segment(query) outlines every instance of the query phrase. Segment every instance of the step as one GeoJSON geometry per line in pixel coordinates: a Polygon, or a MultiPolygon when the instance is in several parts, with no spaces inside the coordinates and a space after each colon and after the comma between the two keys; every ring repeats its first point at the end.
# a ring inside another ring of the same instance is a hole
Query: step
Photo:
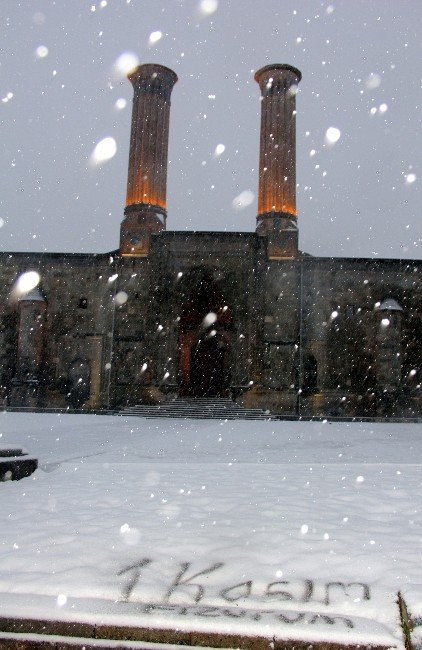
{"type": "Polygon", "coordinates": [[[212,417],[213,416],[240,416],[238,417],[247,416],[260,416],[269,418],[270,415],[263,412],[247,411],[222,411],[218,410],[213,412],[200,410],[190,409],[192,410],[179,411],[168,409],[145,410],[139,409],[140,410],[132,409],[126,409],[122,412],[126,414],[153,414],[162,415],[166,414],[173,415],[182,415],[186,416],[193,415],[200,415],[212,417]]]}
{"type": "Polygon", "coordinates": [[[246,410],[261,411],[263,410],[254,408],[250,409],[246,409],[238,406],[229,407],[216,405],[211,407],[212,406],[192,405],[184,405],[162,404],[157,406],[147,405],[134,405],[127,408],[140,408],[144,410],[148,408],[167,410],[192,410],[223,411],[242,411],[246,410]]]}
{"type": "Polygon", "coordinates": [[[264,420],[273,419],[272,415],[259,408],[251,409],[244,408],[228,398],[177,398],[172,401],[157,405],[153,405],[139,404],[124,408],[119,413],[120,415],[146,417],[209,419],[237,419],[264,420]]]}
{"type": "Polygon", "coordinates": [[[153,417],[162,418],[183,418],[187,419],[191,418],[198,419],[221,419],[226,420],[228,419],[237,420],[235,419],[268,420],[272,418],[270,416],[251,414],[234,414],[230,415],[224,414],[216,414],[212,415],[200,413],[177,414],[173,413],[144,413],[120,412],[119,415],[129,417],[145,417],[149,418],[153,417]]]}
{"type": "Polygon", "coordinates": [[[360,633],[357,638],[345,639],[343,643],[335,638],[331,641],[329,633],[326,640],[313,640],[308,633],[304,641],[299,634],[297,639],[291,632],[286,637],[271,638],[270,631],[252,628],[249,635],[244,632],[231,631],[226,629],[218,629],[218,624],[213,631],[190,630],[186,623],[183,630],[160,626],[149,628],[133,625],[63,621],[27,619],[17,619],[0,617],[0,647],[6,650],[121,650],[174,650],[178,647],[227,649],[236,648],[243,650],[292,650],[312,648],[314,650],[386,650],[397,649],[401,644],[390,646],[382,642],[377,644],[365,642],[365,634],[360,633]]]}
{"type": "Polygon", "coordinates": [[[201,407],[187,406],[182,407],[166,406],[156,406],[154,407],[127,407],[126,411],[127,410],[136,411],[149,411],[147,410],[162,411],[184,412],[191,411],[201,411],[209,413],[245,413],[247,410],[251,413],[265,413],[260,409],[249,409],[233,408],[227,408],[216,406],[212,408],[205,406],[201,407]]]}

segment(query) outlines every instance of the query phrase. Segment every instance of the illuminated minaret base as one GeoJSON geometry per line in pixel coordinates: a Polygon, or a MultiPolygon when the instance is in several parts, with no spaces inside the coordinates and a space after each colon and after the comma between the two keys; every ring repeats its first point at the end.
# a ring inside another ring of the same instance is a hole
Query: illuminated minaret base
{"type": "Polygon", "coordinates": [[[285,64],[272,64],[262,68],[255,73],[255,79],[259,84],[261,92],[261,120],[259,174],[258,209],[256,232],[260,235],[268,236],[268,254],[271,259],[296,258],[298,255],[298,235],[296,209],[296,153],[295,98],[297,86],[301,79],[300,70],[285,64]]]}
{"type": "Polygon", "coordinates": [[[138,66],[129,76],[134,90],[132,114],[131,132],[125,217],[121,225],[120,255],[145,256],[149,251],[151,234],[165,230],[167,213],[166,206],[167,165],[168,149],[170,101],[172,89],[177,80],[177,75],[167,67],[155,64],[146,64],[138,66]]]}

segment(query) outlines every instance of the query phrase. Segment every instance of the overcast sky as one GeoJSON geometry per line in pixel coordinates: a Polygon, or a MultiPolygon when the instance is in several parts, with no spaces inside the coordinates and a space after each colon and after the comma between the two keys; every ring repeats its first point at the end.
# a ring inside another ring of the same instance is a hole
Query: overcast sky
{"type": "Polygon", "coordinates": [[[259,88],[253,78],[254,70],[273,62],[289,63],[301,69],[303,77],[297,97],[297,199],[301,249],[315,255],[421,258],[421,219],[422,147],[421,137],[422,5],[421,0],[119,0],[0,0],[0,84],[0,246],[2,250],[106,252],[117,248],[126,190],[132,87],[115,65],[123,53],[130,53],[142,62],[158,62],[175,70],[179,78],[172,95],[168,181],[168,230],[255,230],[260,109],[259,88]],[[98,142],[107,137],[116,139],[117,153],[104,164],[92,164],[92,152],[98,142]],[[255,195],[254,202],[240,210],[233,208],[234,197],[247,190],[255,195]],[[328,147],[324,138],[329,127],[340,129],[340,140],[328,147]],[[215,154],[217,145],[224,145],[224,153],[215,154]]]}

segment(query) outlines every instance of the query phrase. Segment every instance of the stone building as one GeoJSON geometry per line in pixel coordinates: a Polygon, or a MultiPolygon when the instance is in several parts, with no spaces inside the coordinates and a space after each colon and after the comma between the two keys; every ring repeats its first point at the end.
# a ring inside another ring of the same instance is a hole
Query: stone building
{"type": "Polygon", "coordinates": [[[302,76],[297,68],[282,64],[267,65],[255,74],[262,97],[257,225],[255,232],[176,232],[167,230],[166,187],[170,97],[177,78],[174,72],[157,64],[140,65],[129,77],[134,89],[127,192],[119,250],[98,254],[1,253],[0,382],[3,402],[13,406],[113,408],[140,403],[157,403],[179,396],[229,397],[246,406],[258,406],[280,414],[372,416],[421,416],[421,261],[408,260],[313,257],[299,250],[296,208],[295,151],[295,91],[302,76]]]}

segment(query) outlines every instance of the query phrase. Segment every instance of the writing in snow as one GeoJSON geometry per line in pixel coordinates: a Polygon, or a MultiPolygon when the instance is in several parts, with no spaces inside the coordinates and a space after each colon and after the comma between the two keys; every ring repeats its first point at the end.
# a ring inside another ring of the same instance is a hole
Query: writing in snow
{"type": "Polygon", "coordinates": [[[163,570],[162,564],[149,558],[143,558],[122,568],[117,575],[122,577],[121,601],[142,603],[142,613],[172,613],[205,617],[249,618],[258,621],[268,616],[275,616],[279,622],[292,624],[302,622],[310,624],[321,623],[333,624],[339,619],[347,627],[355,626],[350,618],[317,614],[305,611],[287,612],[279,611],[277,603],[332,605],[347,602],[360,603],[371,599],[370,586],[363,582],[351,582],[331,581],[318,583],[310,579],[296,581],[280,580],[268,582],[245,580],[231,584],[224,584],[226,563],[216,562],[198,571],[192,562],[180,562],[170,569],[163,570]],[[154,585],[154,602],[151,602],[151,585],[154,585]],[[253,604],[265,607],[257,609],[249,609],[253,604]],[[247,609],[241,609],[238,605],[248,605],[247,609]]]}

